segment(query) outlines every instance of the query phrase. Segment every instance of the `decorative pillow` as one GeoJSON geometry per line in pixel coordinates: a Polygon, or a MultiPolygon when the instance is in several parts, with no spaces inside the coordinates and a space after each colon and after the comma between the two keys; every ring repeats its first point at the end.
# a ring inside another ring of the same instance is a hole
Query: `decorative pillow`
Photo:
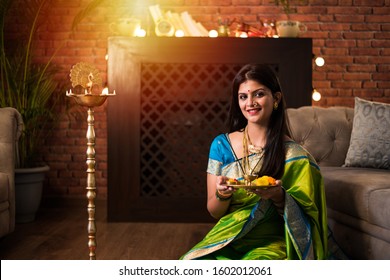
{"type": "Polygon", "coordinates": [[[356,97],[355,98],[355,104],[353,125],[351,134],[350,145],[347,154],[344,166],[359,167],[366,167],[386,169],[390,169],[390,104],[369,101],[356,97]]]}

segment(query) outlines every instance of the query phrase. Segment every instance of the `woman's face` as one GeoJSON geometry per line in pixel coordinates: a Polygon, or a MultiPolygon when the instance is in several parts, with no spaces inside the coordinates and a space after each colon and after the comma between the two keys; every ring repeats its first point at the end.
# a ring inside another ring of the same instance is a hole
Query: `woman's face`
{"type": "Polygon", "coordinates": [[[240,84],[238,92],[238,100],[240,108],[244,116],[248,121],[248,123],[255,123],[267,126],[269,122],[270,117],[272,113],[275,100],[270,89],[261,84],[256,81],[252,80],[248,80],[240,84]]]}

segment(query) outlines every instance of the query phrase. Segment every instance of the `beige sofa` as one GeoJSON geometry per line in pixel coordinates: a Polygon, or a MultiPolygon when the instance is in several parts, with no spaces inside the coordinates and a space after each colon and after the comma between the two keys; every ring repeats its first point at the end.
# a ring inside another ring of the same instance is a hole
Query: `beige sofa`
{"type": "Polygon", "coordinates": [[[12,232],[15,226],[15,194],[14,177],[16,144],[21,134],[23,123],[22,118],[19,112],[13,108],[0,108],[0,237],[12,232]]]}
{"type": "Polygon", "coordinates": [[[307,106],[296,109],[287,109],[294,140],[303,145],[315,158],[320,166],[324,179],[328,212],[328,223],[336,241],[350,259],[390,259],[390,170],[383,169],[352,167],[343,167],[349,147],[354,118],[354,108],[336,107],[324,108],[307,106]]]}

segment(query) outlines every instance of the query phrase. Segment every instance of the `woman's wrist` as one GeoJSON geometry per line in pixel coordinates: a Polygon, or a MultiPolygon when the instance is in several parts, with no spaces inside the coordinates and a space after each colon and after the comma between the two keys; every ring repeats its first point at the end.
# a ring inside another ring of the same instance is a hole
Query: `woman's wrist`
{"type": "Polygon", "coordinates": [[[233,194],[232,193],[228,194],[224,194],[222,193],[217,189],[215,194],[217,199],[221,201],[226,201],[231,199],[233,194]]]}
{"type": "Polygon", "coordinates": [[[280,199],[276,200],[272,200],[273,204],[278,208],[283,208],[285,203],[285,192],[283,188],[282,189],[282,197],[280,199]]]}

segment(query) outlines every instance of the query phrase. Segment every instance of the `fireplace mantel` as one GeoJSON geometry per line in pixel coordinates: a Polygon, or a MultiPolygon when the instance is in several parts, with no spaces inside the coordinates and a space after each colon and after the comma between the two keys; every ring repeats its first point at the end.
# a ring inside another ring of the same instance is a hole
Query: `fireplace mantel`
{"type": "Polygon", "coordinates": [[[209,145],[214,136],[225,131],[225,126],[230,97],[230,83],[238,69],[246,63],[265,63],[271,65],[278,73],[288,107],[296,107],[311,105],[312,77],[312,39],[304,38],[144,38],[110,37],[108,43],[108,81],[110,89],[115,89],[117,96],[108,102],[108,221],[152,221],[199,222],[211,220],[206,210],[206,171],[209,145]]]}

